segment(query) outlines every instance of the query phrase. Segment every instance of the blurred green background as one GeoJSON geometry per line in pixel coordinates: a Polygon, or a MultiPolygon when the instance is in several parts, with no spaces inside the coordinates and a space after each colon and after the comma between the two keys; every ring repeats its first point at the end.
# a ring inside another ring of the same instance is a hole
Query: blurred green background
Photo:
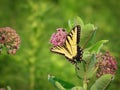
{"type": "MultiPolygon", "coordinates": [[[[79,85],[79,81],[75,75],[74,68],[73,64],[68,63],[66,59],[64,57],[54,54],[51,53],[49,49],[50,49],[51,45],[49,44],[49,40],[51,36],[52,33],[55,32],[56,28],[61,27],[68,28],[67,24],[69,19],[73,19],[74,17],[79,16],[82,18],[85,23],[92,23],[98,27],[97,35],[96,40],[107,39],[111,42],[104,47],[106,50],[110,50],[111,54],[115,56],[117,60],[118,64],[118,70],[120,66],[120,47],[119,49],[120,43],[120,39],[119,41],[120,35],[120,4],[119,0],[0,0],[0,27],[4,27],[9,26],[17,30],[17,31],[21,38],[22,43],[16,55],[0,55],[0,88],[3,87],[9,86],[14,90],[55,90],[55,88],[48,82],[47,75],[49,74],[54,75],[66,81],[79,85]]],[[[110,90],[120,90],[119,86],[120,82],[120,77],[119,79],[120,74],[119,69],[116,74],[115,80],[112,83],[109,89],[110,90]]],[[[71,30],[66,30],[69,31],[71,30]]]]}

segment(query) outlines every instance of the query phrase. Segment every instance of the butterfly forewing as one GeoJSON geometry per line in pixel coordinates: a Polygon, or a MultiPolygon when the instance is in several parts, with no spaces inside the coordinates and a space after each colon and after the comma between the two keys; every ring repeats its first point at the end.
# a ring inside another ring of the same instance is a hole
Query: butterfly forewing
{"type": "Polygon", "coordinates": [[[66,43],[70,44],[65,46],[68,47],[66,46],[70,46],[70,49],[69,50],[73,58],[72,59],[75,57],[76,57],[77,53],[77,31],[76,27],[74,28],[73,29],[68,35],[67,38],[66,43]]]}

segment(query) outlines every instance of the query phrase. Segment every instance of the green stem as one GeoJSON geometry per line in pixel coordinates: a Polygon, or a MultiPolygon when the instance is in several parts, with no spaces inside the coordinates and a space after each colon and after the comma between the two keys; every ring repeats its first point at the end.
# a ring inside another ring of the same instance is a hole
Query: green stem
{"type": "Polygon", "coordinates": [[[35,71],[35,67],[34,64],[35,66],[35,61],[34,57],[31,56],[30,63],[30,69],[29,67],[30,71],[30,76],[29,74],[30,80],[30,84],[29,88],[30,86],[30,90],[34,90],[35,82],[35,74],[34,76],[35,71]]]}
{"type": "Polygon", "coordinates": [[[83,83],[83,86],[84,90],[87,90],[87,83],[88,85],[87,80],[86,74],[87,70],[87,66],[86,64],[85,68],[86,66],[85,71],[83,83]]]}
{"type": "Polygon", "coordinates": [[[84,90],[87,90],[87,83],[86,76],[83,81],[83,86],[84,90]]]}

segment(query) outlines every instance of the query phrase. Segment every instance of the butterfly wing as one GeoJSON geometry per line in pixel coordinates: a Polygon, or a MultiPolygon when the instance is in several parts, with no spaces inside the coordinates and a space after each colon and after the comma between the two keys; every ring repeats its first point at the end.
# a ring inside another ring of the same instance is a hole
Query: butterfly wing
{"type": "Polygon", "coordinates": [[[77,27],[76,25],[68,35],[65,43],[67,47],[72,55],[73,58],[76,57],[77,53],[77,45],[80,41],[80,26],[78,24],[77,27]]]}
{"type": "Polygon", "coordinates": [[[80,40],[80,26],[78,25],[74,27],[70,33],[68,33],[65,43],[63,46],[58,46],[51,48],[51,50],[52,52],[64,55],[68,60],[69,58],[69,60],[74,62],[74,59],[77,57],[78,49],[77,43],[78,44],[80,40]]]}
{"type": "Polygon", "coordinates": [[[71,59],[72,59],[72,55],[71,54],[66,47],[67,46],[59,46],[51,48],[51,50],[52,52],[60,54],[65,56],[66,58],[71,59]]]}

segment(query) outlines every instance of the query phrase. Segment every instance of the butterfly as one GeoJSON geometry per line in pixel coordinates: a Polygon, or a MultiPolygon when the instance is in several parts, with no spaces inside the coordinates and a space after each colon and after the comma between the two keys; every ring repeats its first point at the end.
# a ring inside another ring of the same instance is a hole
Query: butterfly
{"type": "Polygon", "coordinates": [[[57,53],[65,56],[70,62],[74,64],[78,62],[81,62],[82,60],[82,56],[83,52],[81,48],[82,47],[78,47],[80,46],[78,45],[80,41],[80,35],[81,29],[80,25],[77,25],[74,27],[73,28],[67,35],[65,43],[61,46],[52,47],[51,50],[51,52],[57,53]]]}

